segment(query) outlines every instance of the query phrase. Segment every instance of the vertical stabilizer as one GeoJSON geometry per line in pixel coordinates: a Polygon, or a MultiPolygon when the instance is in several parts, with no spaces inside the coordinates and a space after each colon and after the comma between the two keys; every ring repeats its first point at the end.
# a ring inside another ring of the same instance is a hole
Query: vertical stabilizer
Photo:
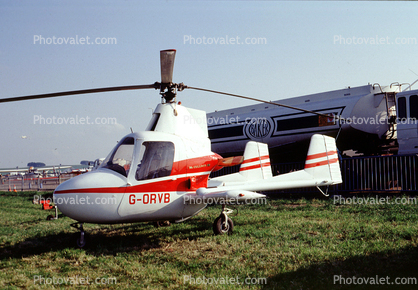
{"type": "Polygon", "coordinates": [[[248,180],[252,180],[267,179],[272,177],[272,173],[270,163],[268,148],[267,144],[251,141],[246,144],[244,155],[244,160],[241,165],[239,173],[248,180]]]}
{"type": "Polygon", "coordinates": [[[328,176],[329,180],[327,181],[332,181],[334,184],[343,182],[342,181],[341,173],[340,169],[337,150],[335,140],[334,138],[322,135],[316,134],[312,136],[305,164],[305,172],[309,173],[315,178],[320,178],[322,179],[328,176]]]}

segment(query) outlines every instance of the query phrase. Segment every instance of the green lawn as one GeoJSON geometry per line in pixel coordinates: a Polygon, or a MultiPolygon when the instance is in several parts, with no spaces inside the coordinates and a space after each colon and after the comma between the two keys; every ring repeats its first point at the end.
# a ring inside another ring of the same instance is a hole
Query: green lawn
{"type": "Polygon", "coordinates": [[[132,288],[143,289],[311,289],[370,289],[364,281],[381,283],[371,289],[417,289],[418,285],[385,285],[396,281],[406,283],[408,277],[415,278],[408,283],[418,283],[418,214],[417,205],[396,205],[392,204],[376,205],[348,205],[334,204],[332,200],[268,200],[267,205],[249,205],[237,207],[232,217],[235,227],[233,235],[213,236],[212,222],[220,214],[220,206],[211,206],[187,222],[156,229],[151,223],[111,225],[84,225],[89,237],[87,247],[79,250],[74,247],[78,232],[69,225],[75,221],[65,217],[49,222],[45,217],[53,212],[41,210],[41,206],[32,204],[33,193],[13,193],[3,192],[0,199],[0,289],[38,289],[83,287],[106,289],[132,288]],[[352,284],[343,285],[334,279],[352,284]],[[353,284],[361,281],[362,285],[353,284]]]}

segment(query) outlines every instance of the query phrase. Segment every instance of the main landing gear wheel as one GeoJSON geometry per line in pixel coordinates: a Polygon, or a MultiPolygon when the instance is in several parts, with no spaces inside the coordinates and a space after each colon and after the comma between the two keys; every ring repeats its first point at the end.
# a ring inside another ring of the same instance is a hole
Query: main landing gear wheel
{"type": "Polygon", "coordinates": [[[223,205],[222,210],[220,216],[216,218],[213,224],[213,230],[215,234],[215,235],[232,234],[234,226],[232,219],[230,219],[227,215],[233,212],[232,210],[227,208],[223,205]]]}
{"type": "Polygon", "coordinates": [[[83,223],[73,223],[75,224],[71,224],[71,226],[79,230],[80,230],[80,236],[81,237],[77,238],[76,243],[79,248],[83,248],[86,244],[86,237],[85,232],[83,228],[83,223]]]}

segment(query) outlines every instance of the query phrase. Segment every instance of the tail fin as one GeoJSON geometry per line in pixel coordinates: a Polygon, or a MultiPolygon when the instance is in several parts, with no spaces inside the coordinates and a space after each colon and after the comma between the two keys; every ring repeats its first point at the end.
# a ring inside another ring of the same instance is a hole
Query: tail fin
{"type": "Polygon", "coordinates": [[[328,175],[330,181],[334,184],[342,183],[342,180],[337,151],[335,140],[334,138],[322,135],[316,134],[312,136],[305,164],[305,172],[309,173],[315,178],[323,178],[328,175]]]}
{"type": "Polygon", "coordinates": [[[239,173],[249,181],[252,180],[267,179],[272,177],[272,173],[270,163],[268,148],[267,144],[250,141],[246,145],[244,153],[244,160],[241,165],[239,173]]]}

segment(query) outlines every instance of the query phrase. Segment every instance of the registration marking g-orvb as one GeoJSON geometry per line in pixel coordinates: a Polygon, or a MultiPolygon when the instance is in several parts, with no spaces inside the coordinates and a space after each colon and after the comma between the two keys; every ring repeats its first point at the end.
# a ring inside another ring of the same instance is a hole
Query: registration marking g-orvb
{"type": "Polygon", "coordinates": [[[130,194],[129,197],[129,204],[133,205],[137,203],[147,204],[168,203],[170,202],[170,193],[147,193],[143,194],[139,194],[137,195],[142,196],[137,198],[135,194],[130,194]]]}

